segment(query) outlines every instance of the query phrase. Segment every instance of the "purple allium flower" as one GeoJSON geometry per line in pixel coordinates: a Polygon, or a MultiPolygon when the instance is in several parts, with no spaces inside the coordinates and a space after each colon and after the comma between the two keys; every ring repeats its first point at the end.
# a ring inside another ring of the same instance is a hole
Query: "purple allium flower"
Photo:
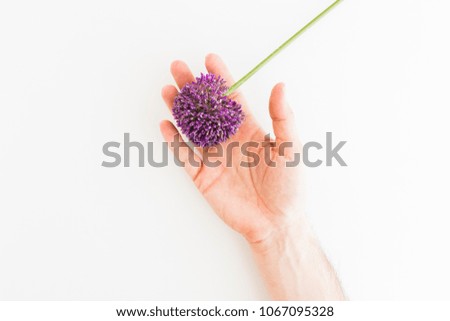
{"type": "Polygon", "coordinates": [[[244,118],[244,115],[240,104],[225,95],[228,89],[225,84],[225,80],[220,77],[213,74],[202,74],[193,82],[185,85],[175,99],[173,109],[173,114],[177,125],[181,130],[195,145],[203,147],[213,146],[225,141],[231,136],[236,133],[244,118]]]}

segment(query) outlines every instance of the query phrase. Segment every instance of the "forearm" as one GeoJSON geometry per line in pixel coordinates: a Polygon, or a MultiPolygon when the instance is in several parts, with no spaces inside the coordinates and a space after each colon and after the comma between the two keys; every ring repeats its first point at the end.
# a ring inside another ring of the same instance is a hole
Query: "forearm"
{"type": "Polygon", "coordinates": [[[272,298],[276,300],[345,300],[343,292],[336,274],[319,245],[308,224],[305,220],[297,220],[297,221],[275,231],[266,239],[260,242],[250,244],[258,265],[272,298]]]}

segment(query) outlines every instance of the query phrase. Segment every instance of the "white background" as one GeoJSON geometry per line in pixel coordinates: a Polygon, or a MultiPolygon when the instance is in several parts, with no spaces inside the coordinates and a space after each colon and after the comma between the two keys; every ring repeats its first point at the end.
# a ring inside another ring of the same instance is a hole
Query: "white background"
{"type": "MultiPolygon", "coordinates": [[[[168,68],[172,59],[184,59],[196,74],[205,71],[202,60],[209,51],[221,54],[237,79],[300,27],[332,2],[323,0],[282,1],[95,1],[1,1],[0,11],[0,299],[206,300],[257,299],[268,298],[244,240],[220,221],[192,185],[183,171],[172,164],[165,168],[102,168],[102,145],[108,141],[123,142],[123,132],[129,132],[133,141],[162,143],[158,122],[171,116],[160,98],[160,87],[172,81],[168,68]]],[[[285,81],[303,142],[314,140],[324,143],[325,132],[332,131],[336,140],[349,141],[341,152],[349,167],[321,167],[307,170],[308,212],[323,246],[337,270],[350,299],[450,299],[449,218],[449,112],[450,64],[448,1],[380,0],[347,0],[242,87],[253,110],[262,125],[270,131],[267,105],[270,89],[277,81],[285,81]]]]}

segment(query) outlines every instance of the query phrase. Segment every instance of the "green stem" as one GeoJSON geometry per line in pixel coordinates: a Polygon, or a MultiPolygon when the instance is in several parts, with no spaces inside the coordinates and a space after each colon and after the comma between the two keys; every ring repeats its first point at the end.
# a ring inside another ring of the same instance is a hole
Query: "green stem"
{"type": "Polygon", "coordinates": [[[297,32],[286,41],[268,56],[257,65],[232,86],[230,87],[226,93],[227,96],[232,93],[244,83],[258,71],[273,58],[278,54],[285,48],[293,42],[308,29],[316,22],[319,20],[335,7],[338,4],[343,0],[337,0],[318,15],[297,32]]]}

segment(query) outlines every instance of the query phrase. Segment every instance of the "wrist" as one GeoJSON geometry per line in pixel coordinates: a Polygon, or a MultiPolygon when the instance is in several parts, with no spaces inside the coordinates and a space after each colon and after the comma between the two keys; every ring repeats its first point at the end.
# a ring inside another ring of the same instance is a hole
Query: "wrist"
{"type": "Polygon", "coordinates": [[[309,223],[304,215],[297,215],[294,217],[287,217],[273,224],[270,229],[266,232],[264,236],[256,240],[247,240],[253,252],[257,254],[263,254],[275,251],[282,251],[288,244],[299,243],[304,243],[301,241],[305,241],[309,242],[315,240],[309,223]]]}

